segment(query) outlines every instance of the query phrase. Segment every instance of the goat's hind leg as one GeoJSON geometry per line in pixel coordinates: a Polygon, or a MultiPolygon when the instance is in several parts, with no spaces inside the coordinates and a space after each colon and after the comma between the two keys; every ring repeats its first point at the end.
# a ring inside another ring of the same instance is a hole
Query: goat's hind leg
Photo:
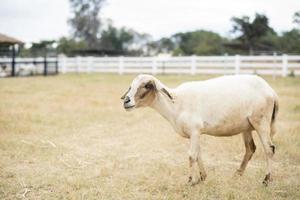
{"type": "Polygon", "coordinates": [[[204,181],[206,179],[207,175],[207,174],[204,167],[201,154],[201,150],[198,155],[197,163],[198,165],[200,176],[201,181],[204,181]]]}
{"type": "Polygon", "coordinates": [[[242,174],[243,176],[244,171],[246,168],[248,163],[252,157],[256,149],[256,147],[252,136],[252,132],[251,131],[247,131],[242,133],[243,139],[245,146],[246,151],[245,152],[242,163],[241,164],[239,168],[236,173],[237,174],[241,176],[242,174]]]}
{"type": "Polygon", "coordinates": [[[249,120],[257,132],[261,141],[266,155],[267,165],[266,175],[263,181],[264,186],[265,185],[268,185],[272,180],[271,174],[272,168],[272,160],[273,156],[275,153],[275,146],[272,141],[271,139],[270,130],[271,132],[270,121],[265,117],[259,120],[260,121],[252,120],[250,117],[249,120]]]}

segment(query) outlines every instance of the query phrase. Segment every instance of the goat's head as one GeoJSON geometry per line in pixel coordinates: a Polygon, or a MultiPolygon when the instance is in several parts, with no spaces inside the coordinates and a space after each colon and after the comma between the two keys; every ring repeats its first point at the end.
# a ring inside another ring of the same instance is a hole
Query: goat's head
{"type": "Polygon", "coordinates": [[[168,98],[172,99],[172,97],[170,94],[156,78],[150,75],[138,75],[132,82],[128,90],[121,98],[124,102],[124,108],[129,111],[135,108],[149,106],[154,100],[157,94],[157,92],[161,92],[168,96],[168,98]]]}

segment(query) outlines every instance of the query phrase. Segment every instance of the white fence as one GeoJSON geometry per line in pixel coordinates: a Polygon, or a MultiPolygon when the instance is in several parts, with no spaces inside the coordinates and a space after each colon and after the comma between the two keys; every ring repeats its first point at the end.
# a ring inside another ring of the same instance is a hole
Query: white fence
{"type": "Polygon", "coordinates": [[[71,57],[61,57],[59,66],[60,72],[64,73],[69,72],[85,72],[89,73],[94,72],[104,72],[124,74],[125,73],[140,73],[163,74],[244,74],[253,74],[253,73],[265,75],[275,75],[286,76],[292,73],[296,75],[300,75],[300,56],[291,56],[287,55],[277,56],[241,56],[238,55],[234,56],[201,56],[179,57],[170,57],[166,58],[154,57],[71,57]]]}
{"type": "MultiPolygon", "coordinates": [[[[241,56],[238,55],[234,56],[201,56],[179,57],[98,57],[59,57],[59,72],[64,73],[70,72],[87,73],[98,72],[126,74],[127,73],[140,73],[163,74],[244,74],[255,74],[282,76],[286,76],[290,74],[300,75],[300,55],[294,56],[289,55],[275,56],[241,56]]],[[[18,60],[25,60],[29,58],[18,58],[18,60]]]]}

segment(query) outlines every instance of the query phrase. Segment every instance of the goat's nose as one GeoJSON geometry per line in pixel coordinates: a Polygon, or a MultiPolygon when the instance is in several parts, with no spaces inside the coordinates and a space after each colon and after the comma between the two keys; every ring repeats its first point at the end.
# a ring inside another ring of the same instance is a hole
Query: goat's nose
{"type": "Polygon", "coordinates": [[[130,99],[127,95],[124,100],[124,104],[131,102],[130,101],[130,99]]]}

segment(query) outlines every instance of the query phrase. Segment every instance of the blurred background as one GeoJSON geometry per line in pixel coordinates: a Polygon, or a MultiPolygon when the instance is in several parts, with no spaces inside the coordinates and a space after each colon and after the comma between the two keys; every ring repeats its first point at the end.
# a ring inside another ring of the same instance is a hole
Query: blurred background
{"type": "Polygon", "coordinates": [[[20,48],[19,56],[38,56],[43,55],[43,49],[47,48],[69,56],[84,55],[108,56],[113,55],[152,56],[162,53],[176,56],[195,55],[222,55],[226,54],[257,55],[273,54],[274,52],[292,54],[300,54],[300,2],[296,0],[288,0],[283,2],[279,0],[270,1],[266,0],[243,1],[227,0],[221,2],[216,0],[206,1],[189,0],[187,1],[175,0],[171,2],[155,0],[149,1],[129,0],[125,1],[119,0],[57,0],[50,1],[44,0],[25,1],[21,0],[2,0],[0,8],[0,33],[17,38],[25,43],[20,48]]]}
{"type": "Polygon", "coordinates": [[[273,200],[300,199],[300,23],[300,0],[184,0],[50,0],[0,0],[0,199],[189,199],[224,199],[228,200],[241,199],[273,200]],[[233,174],[240,164],[245,150],[241,136],[220,138],[203,135],[200,140],[204,164],[208,174],[206,181],[194,187],[188,186],[188,154],[189,142],[176,134],[168,122],[150,108],[140,109],[133,112],[125,112],[121,98],[135,76],[140,73],[152,74],[172,89],[185,81],[199,81],[230,74],[256,74],[265,79],[278,94],[280,101],[278,120],[278,133],[274,137],[276,152],[274,159],[274,181],[267,189],[260,183],[265,175],[265,154],[257,134],[253,134],[257,149],[243,177],[233,178],[233,174]]]}
{"type": "Polygon", "coordinates": [[[48,1],[44,0],[25,1],[21,0],[2,0],[0,8],[0,77],[40,74],[44,75],[71,72],[97,72],[166,74],[170,73],[185,74],[230,74],[247,73],[281,75],[283,76],[300,74],[300,42],[300,2],[296,0],[288,0],[283,3],[279,0],[272,1],[266,0],[242,1],[228,0],[220,2],[215,0],[207,1],[188,0],[188,1],[175,0],[171,2],[155,0],[150,2],[135,0],[67,0],[63,1],[59,0],[48,1]]]}

